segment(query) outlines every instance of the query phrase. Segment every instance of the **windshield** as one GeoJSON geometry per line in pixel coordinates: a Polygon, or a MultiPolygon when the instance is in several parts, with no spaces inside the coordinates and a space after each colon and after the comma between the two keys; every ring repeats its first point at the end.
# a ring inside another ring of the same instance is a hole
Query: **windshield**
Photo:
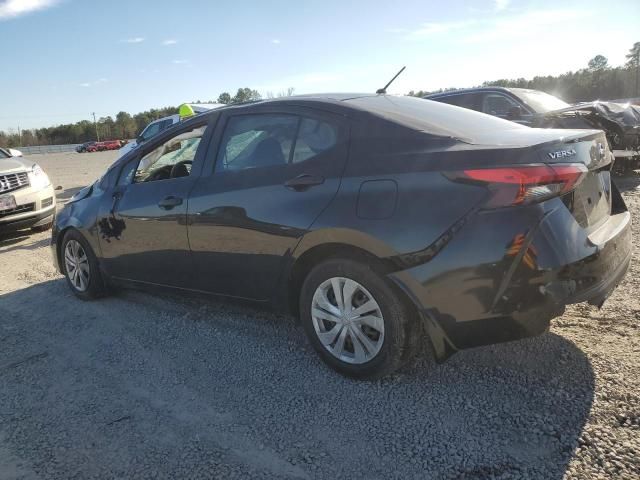
{"type": "Polygon", "coordinates": [[[550,111],[562,109],[570,106],[569,104],[556,97],[544,92],[531,90],[522,90],[518,91],[514,91],[521,99],[537,113],[545,113],[550,111]]]}
{"type": "Polygon", "coordinates": [[[9,158],[10,156],[9,154],[4,151],[4,150],[0,148],[0,159],[5,158],[9,158]]]}

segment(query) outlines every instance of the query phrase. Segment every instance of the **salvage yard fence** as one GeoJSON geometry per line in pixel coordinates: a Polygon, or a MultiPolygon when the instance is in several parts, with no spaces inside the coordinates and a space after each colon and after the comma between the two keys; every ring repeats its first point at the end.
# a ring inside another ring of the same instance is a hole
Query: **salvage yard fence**
{"type": "Polygon", "coordinates": [[[79,144],[68,144],[64,145],[49,145],[39,146],[19,147],[15,148],[19,150],[25,155],[44,154],[56,153],[73,152],[79,144]]]}

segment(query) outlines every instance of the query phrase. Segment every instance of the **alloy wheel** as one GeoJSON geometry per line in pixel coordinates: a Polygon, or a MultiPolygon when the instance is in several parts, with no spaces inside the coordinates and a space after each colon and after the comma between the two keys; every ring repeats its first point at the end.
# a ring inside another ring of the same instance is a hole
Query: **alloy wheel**
{"type": "Polygon", "coordinates": [[[71,239],[66,243],[64,255],[65,264],[67,277],[72,285],[77,291],[82,292],[86,291],[89,285],[90,277],[90,268],[87,255],[83,247],[78,241],[71,239]]]}
{"type": "Polygon", "coordinates": [[[361,364],[372,360],[381,350],[384,340],[384,320],[379,305],[369,291],[356,281],[342,277],[333,277],[320,284],[314,293],[311,309],[311,316],[316,335],[326,350],[339,360],[352,364],[361,364]]]}

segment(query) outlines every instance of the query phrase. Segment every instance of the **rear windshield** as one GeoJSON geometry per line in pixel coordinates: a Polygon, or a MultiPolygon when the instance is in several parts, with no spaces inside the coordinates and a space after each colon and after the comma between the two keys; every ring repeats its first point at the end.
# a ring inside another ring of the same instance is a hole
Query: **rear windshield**
{"type": "Polygon", "coordinates": [[[471,110],[421,98],[406,96],[379,95],[375,96],[360,97],[346,100],[347,104],[357,107],[397,123],[435,135],[453,137],[463,140],[470,140],[474,138],[474,134],[508,130],[525,129],[529,127],[471,110]]]}

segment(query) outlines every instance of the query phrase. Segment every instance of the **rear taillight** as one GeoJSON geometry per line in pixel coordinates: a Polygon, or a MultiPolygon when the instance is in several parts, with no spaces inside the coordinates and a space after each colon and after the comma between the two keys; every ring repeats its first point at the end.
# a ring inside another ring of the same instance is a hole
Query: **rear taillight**
{"type": "Polygon", "coordinates": [[[494,207],[529,204],[546,200],[553,197],[562,195],[572,190],[582,181],[588,170],[583,164],[557,164],[553,165],[534,165],[476,169],[472,169],[447,173],[447,177],[453,180],[478,184],[487,185],[493,194],[485,206],[494,207]]]}

